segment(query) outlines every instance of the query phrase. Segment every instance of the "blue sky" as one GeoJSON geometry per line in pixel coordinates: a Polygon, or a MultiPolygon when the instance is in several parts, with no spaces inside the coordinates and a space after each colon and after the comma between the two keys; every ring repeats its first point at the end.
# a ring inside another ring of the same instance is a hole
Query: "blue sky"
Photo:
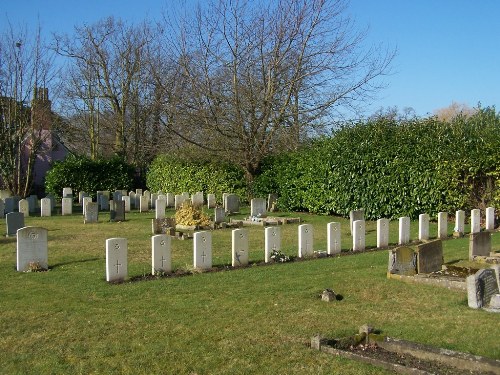
{"type": "MultiPolygon", "coordinates": [[[[382,107],[397,107],[401,110],[411,106],[418,115],[424,116],[431,113],[436,109],[448,106],[454,101],[473,107],[480,103],[484,106],[497,106],[500,101],[500,35],[499,30],[500,0],[351,0],[347,13],[354,18],[359,28],[369,27],[366,43],[372,45],[382,44],[397,49],[398,53],[393,63],[393,74],[385,78],[387,88],[379,93],[379,97],[366,108],[368,114],[382,107]]],[[[39,22],[47,36],[52,32],[71,33],[74,25],[93,22],[110,15],[134,22],[147,18],[157,18],[164,7],[185,2],[170,0],[21,0],[0,0],[0,31],[5,28],[7,18],[14,26],[25,25],[32,30],[39,22]]]]}

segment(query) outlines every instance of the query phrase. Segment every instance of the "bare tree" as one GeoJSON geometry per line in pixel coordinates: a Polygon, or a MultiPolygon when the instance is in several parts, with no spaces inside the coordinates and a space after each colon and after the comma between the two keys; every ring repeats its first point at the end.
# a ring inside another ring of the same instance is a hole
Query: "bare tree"
{"type": "MultiPolygon", "coordinates": [[[[356,31],[346,12],[346,3],[342,0],[282,0],[274,2],[253,2],[241,0],[213,0],[204,8],[199,7],[193,20],[184,20],[184,27],[177,33],[178,39],[172,38],[164,43],[171,58],[170,62],[176,65],[176,88],[166,87],[163,92],[170,94],[168,100],[164,97],[165,118],[163,124],[180,139],[195,145],[212,154],[221,156],[239,164],[245,169],[250,180],[257,172],[263,158],[273,152],[297,147],[304,138],[320,130],[337,109],[360,105],[381,87],[376,79],[387,73],[395,51],[376,49],[362,50],[364,34],[356,31]]],[[[165,18],[165,28],[169,25],[165,18]]]]}

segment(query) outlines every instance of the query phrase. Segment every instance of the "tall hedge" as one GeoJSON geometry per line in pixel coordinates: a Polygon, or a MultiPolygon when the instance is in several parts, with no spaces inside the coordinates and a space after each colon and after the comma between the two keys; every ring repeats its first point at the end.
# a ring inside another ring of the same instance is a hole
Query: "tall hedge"
{"type": "Polygon", "coordinates": [[[374,219],[383,217],[390,218],[407,215],[415,219],[421,212],[435,215],[440,211],[454,212],[458,209],[468,210],[500,202],[498,178],[500,174],[500,118],[493,108],[486,108],[469,118],[459,116],[450,123],[437,121],[436,117],[403,122],[382,120],[348,126],[338,130],[330,137],[317,140],[311,145],[299,151],[269,158],[263,165],[261,174],[254,183],[254,190],[259,196],[269,192],[277,192],[280,197],[278,203],[283,209],[304,210],[317,213],[347,215],[351,209],[365,208],[367,218],[374,219]]]}
{"type": "Polygon", "coordinates": [[[186,192],[193,193],[199,191],[216,194],[217,199],[221,201],[223,192],[233,193],[237,194],[244,200],[247,196],[247,187],[243,170],[237,166],[221,163],[202,161],[195,161],[183,160],[166,155],[160,155],[152,162],[146,176],[146,184],[149,190],[177,193],[186,192]]]}
{"type": "Polygon", "coordinates": [[[75,192],[80,191],[84,191],[95,197],[98,190],[108,190],[113,191],[117,189],[133,189],[133,184],[135,171],[133,167],[117,158],[105,160],[92,160],[83,156],[75,156],[71,155],[62,161],[56,161],[46,175],[45,182],[45,190],[59,197],[62,195],[62,191],[64,187],[71,187],[75,192]]]}

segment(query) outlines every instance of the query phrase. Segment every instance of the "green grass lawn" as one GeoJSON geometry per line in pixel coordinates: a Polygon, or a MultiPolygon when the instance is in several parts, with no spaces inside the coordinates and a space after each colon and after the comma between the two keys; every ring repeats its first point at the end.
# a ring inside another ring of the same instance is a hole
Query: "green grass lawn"
{"type": "MultiPolygon", "coordinates": [[[[105,282],[105,239],[115,237],[128,238],[128,270],[130,278],[139,278],[151,272],[151,220],[155,213],[128,213],[126,222],[108,223],[109,214],[102,213],[98,224],[83,224],[82,215],[25,218],[25,225],[46,227],[49,232],[49,272],[31,273],[16,273],[16,241],[14,237],[0,239],[0,374],[92,373],[157,374],[380,374],[387,372],[373,367],[311,350],[308,346],[312,336],[317,333],[330,338],[351,335],[364,323],[368,323],[390,336],[493,358],[500,359],[500,315],[467,308],[467,293],[424,285],[404,283],[386,278],[388,255],[386,250],[347,256],[324,258],[261,266],[256,264],[264,261],[264,228],[257,226],[249,226],[250,261],[255,264],[243,269],[231,270],[231,229],[213,231],[213,265],[229,267],[225,271],[113,284],[105,282]],[[317,296],[326,288],[331,288],[344,297],[342,301],[324,303],[317,296]]],[[[326,224],[331,221],[340,221],[342,226],[342,248],[347,251],[352,246],[349,234],[349,221],[335,217],[279,213],[291,217],[300,216],[304,222],[314,224],[314,250],[326,250],[326,224]]],[[[193,241],[172,239],[173,269],[192,270],[193,241]]],[[[445,262],[467,261],[468,256],[468,238],[450,239],[444,245],[445,262]]],[[[289,255],[297,255],[297,224],[282,225],[282,251],[289,255]]],[[[368,222],[366,245],[372,248],[376,243],[376,222],[368,222]]],[[[390,242],[394,245],[398,239],[398,222],[391,223],[390,242]]],[[[493,233],[493,247],[500,250],[500,233],[493,233]]],[[[412,239],[417,239],[418,223],[412,222],[412,239]]],[[[431,237],[437,234],[437,225],[431,222],[431,237]]],[[[5,233],[5,220],[0,222],[0,233],[5,233]]],[[[249,215],[246,208],[240,217],[249,215]]]]}

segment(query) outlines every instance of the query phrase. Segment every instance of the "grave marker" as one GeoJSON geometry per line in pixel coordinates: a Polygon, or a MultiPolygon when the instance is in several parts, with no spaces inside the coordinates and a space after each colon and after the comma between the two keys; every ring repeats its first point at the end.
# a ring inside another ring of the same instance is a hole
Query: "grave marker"
{"type": "Polygon", "coordinates": [[[176,225],[175,218],[165,218],[161,219],[152,219],[152,230],[153,234],[165,234],[174,235],[175,233],[175,229],[176,225]]]}
{"type": "Polygon", "coordinates": [[[239,213],[240,209],[240,201],[239,197],[235,194],[228,194],[225,198],[225,206],[224,206],[226,213],[230,214],[235,213],[239,213]]]}
{"type": "Polygon", "coordinates": [[[207,194],[207,205],[209,209],[211,209],[216,207],[216,198],[215,194],[207,194]]]}
{"type": "Polygon", "coordinates": [[[339,222],[331,222],[327,224],[327,254],[331,255],[332,254],[339,254],[341,251],[341,226],[339,222]]]}
{"type": "Polygon", "coordinates": [[[172,193],[167,193],[166,196],[166,206],[169,208],[175,207],[175,195],[172,193]]]}
{"type": "Polygon", "coordinates": [[[201,269],[210,269],[212,266],[212,237],[211,232],[204,231],[194,233],[193,239],[194,255],[194,268],[201,269]]]}
{"type": "Polygon", "coordinates": [[[182,205],[186,199],[183,195],[175,195],[174,202],[174,206],[176,211],[182,207],[182,205]]]}
{"type": "Polygon", "coordinates": [[[446,239],[448,236],[448,227],[447,229],[448,223],[448,213],[446,212],[439,212],[438,215],[438,233],[437,238],[440,239],[446,239]]]}
{"type": "Polygon", "coordinates": [[[262,198],[253,198],[251,201],[251,209],[250,216],[253,217],[266,217],[266,212],[267,214],[266,207],[266,200],[262,198]]]}
{"type": "MultiPolygon", "coordinates": [[[[127,238],[111,238],[106,240],[106,282],[119,282],[123,281],[127,278],[128,272],[127,255],[128,249],[127,238]]],[[[92,204],[96,204],[97,207],[97,202],[92,204]]]]}
{"type": "Polygon", "coordinates": [[[97,202],[87,201],[85,206],[84,223],[85,224],[90,223],[94,223],[98,222],[98,213],[99,211],[97,202]]]}
{"type": "Polygon", "coordinates": [[[171,262],[171,237],[167,235],[163,234],[158,234],[151,237],[152,247],[152,274],[154,275],[158,273],[169,273],[172,271],[171,262]]]}
{"type": "Polygon", "coordinates": [[[424,213],[419,215],[419,239],[420,241],[424,241],[429,240],[429,223],[430,219],[429,215],[424,213]]]}
{"type": "Polygon", "coordinates": [[[137,207],[136,204],[136,193],[132,191],[128,194],[130,201],[130,208],[132,209],[137,207]]]}
{"type": "Polygon", "coordinates": [[[37,211],[38,207],[38,199],[37,195],[30,195],[30,196],[26,198],[28,200],[29,204],[29,211],[30,213],[34,213],[37,211]]]}
{"type": "Polygon", "coordinates": [[[277,211],[277,204],[278,196],[275,194],[270,194],[268,195],[267,204],[267,211],[269,212],[273,212],[277,211]]]}
{"type": "Polygon", "coordinates": [[[17,271],[24,272],[31,270],[40,270],[38,269],[47,270],[48,268],[48,242],[47,229],[33,226],[27,226],[29,227],[24,227],[17,230],[17,271]]]}
{"type": "Polygon", "coordinates": [[[155,203],[155,218],[157,219],[161,219],[165,217],[166,205],[166,200],[164,199],[157,199],[155,203]]]}
{"type": "Polygon", "coordinates": [[[14,212],[15,210],[15,201],[14,197],[10,196],[4,198],[4,210],[6,214],[9,213],[14,212]]]}
{"type": "Polygon", "coordinates": [[[73,193],[72,188],[68,187],[64,187],[63,190],[62,198],[73,198],[73,193]]]}
{"type": "Polygon", "coordinates": [[[203,206],[204,202],[204,196],[203,192],[198,192],[194,194],[193,194],[191,198],[192,203],[193,207],[197,208],[201,208],[203,206]]]}
{"type": "Polygon", "coordinates": [[[353,251],[364,251],[365,249],[365,221],[363,220],[356,220],[352,223],[353,239],[353,251]]]}
{"type": "Polygon", "coordinates": [[[248,229],[233,229],[232,232],[232,267],[245,266],[249,264],[249,260],[248,229]]]}
{"type": "Polygon", "coordinates": [[[456,212],[455,223],[454,232],[460,236],[462,236],[465,232],[465,211],[461,210],[457,210],[456,212]]]}
{"type": "Polygon", "coordinates": [[[18,212],[22,212],[26,218],[30,216],[29,201],[25,199],[21,199],[18,203],[18,212]]]}
{"type": "Polygon", "coordinates": [[[72,215],[73,199],[74,198],[66,197],[64,199],[63,197],[61,201],[62,209],[61,214],[64,215],[72,215]]]}
{"type": "Polygon", "coordinates": [[[6,233],[7,237],[16,235],[17,231],[21,228],[25,226],[24,219],[24,214],[20,212],[11,212],[6,215],[5,214],[6,226],[6,233]]]}
{"type": "Polygon", "coordinates": [[[364,209],[360,209],[358,210],[351,210],[350,213],[350,225],[351,235],[353,232],[353,225],[354,221],[360,220],[364,220],[364,209]]]}
{"type": "Polygon", "coordinates": [[[409,243],[410,241],[410,218],[408,217],[400,217],[399,220],[399,245],[404,245],[409,243]]]}
{"type": "Polygon", "coordinates": [[[116,201],[113,200],[111,205],[110,203],[110,221],[115,222],[121,222],[125,221],[125,201],[122,200],[116,201]]]}
{"type": "Polygon", "coordinates": [[[92,202],[92,198],[87,196],[86,196],[82,198],[82,208],[83,206],[82,213],[84,217],[85,215],[85,209],[88,202],[92,202]]]}
{"type": "Polygon", "coordinates": [[[491,250],[491,232],[480,232],[476,233],[471,233],[469,236],[469,260],[473,260],[475,256],[480,256],[489,257],[491,250]]]}
{"type": "Polygon", "coordinates": [[[131,208],[131,201],[130,196],[124,195],[123,194],[121,200],[124,202],[125,206],[125,212],[130,212],[131,208]]]}
{"type": "Polygon", "coordinates": [[[144,212],[148,212],[149,210],[149,200],[150,198],[146,195],[141,195],[140,198],[139,208],[141,213],[144,212]]]}
{"type": "Polygon", "coordinates": [[[382,248],[388,247],[389,241],[389,223],[390,223],[389,219],[382,218],[377,220],[377,248],[381,249],[382,248]]]}
{"type": "Polygon", "coordinates": [[[397,274],[401,275],[412,276],[417,273],[417,256],[416,252],[412,248],[402,246],[395,249],[389,250],[389,259],[388,272],[391,274],[397,274]]]}
{"type": "Polygon", "coordinates": [[[486,210],[486,230],[491,231],[493,231],[495,228],[495,208],[493,207],[487,207],[486,210]]]}
{"type": "Polygon", "coordinates": [[[152,193],[151,195],[151,199],[150,203],[151,209],[156,209],[156,202],[158,198],[159,195],[156,193],[152,193]]]}
{"type": "Polygon", "coordinates": [[[298,226],[298,242],[299,246],[298,251],[298,257],[302,258],[305,257],[309,257],[313,255],[313,224],[303,224],[298,226]]]}
{"type": "Polygon", "coordinates": [[[265,261],[266,263],[270,262],[272,253],[276,251],[277,252],[281,250],[281,231],[280,227],[266,227],[265,230],[265,261]]]}
{"type": "Polygon", "coordinates": [[[110,210],[110,206],[109,199],[107,196],[103,194],[104,195],[100,195],[98,202],[99,202],[99,207],[101,211],[108,211],[110,210]]]}
{"type": "Polygon", "coordinates": [[[495,270],[490,268],[491,269],[482,269],[478,271],[473,275],[468,276],[466,280],[468,302],[468,306],[476,309],[488,306],[492,297],[499,293],[499,287],[495,270]]]}
{"type": "Polygon", "coordinates": [[[49,217],[51,216],[52,206],[51,199],[49,198],[45,198],[41,199],[41,217],[49,217]]]}
{"type": "Polygon", "coordinates": [[[433,241],[418,245],[416,249],[417,259],[417,273],[429,273],[433,272],[440,271],[444,262],[442,245],[442,241],[438,239],[433,241]]]}
{"type": "Polygon", "coordinates": [[[225,212],[224,208],[218,207],[217,206],[214,210],[214,223],[219,224],[225,221],[225,212]]]}
{"type": "Polygon", "coordinates": [[[480,218],[481,216],[480,209],[475,209],[471,210],[471,233],[478,233],[481,231],[480,218]]]}

